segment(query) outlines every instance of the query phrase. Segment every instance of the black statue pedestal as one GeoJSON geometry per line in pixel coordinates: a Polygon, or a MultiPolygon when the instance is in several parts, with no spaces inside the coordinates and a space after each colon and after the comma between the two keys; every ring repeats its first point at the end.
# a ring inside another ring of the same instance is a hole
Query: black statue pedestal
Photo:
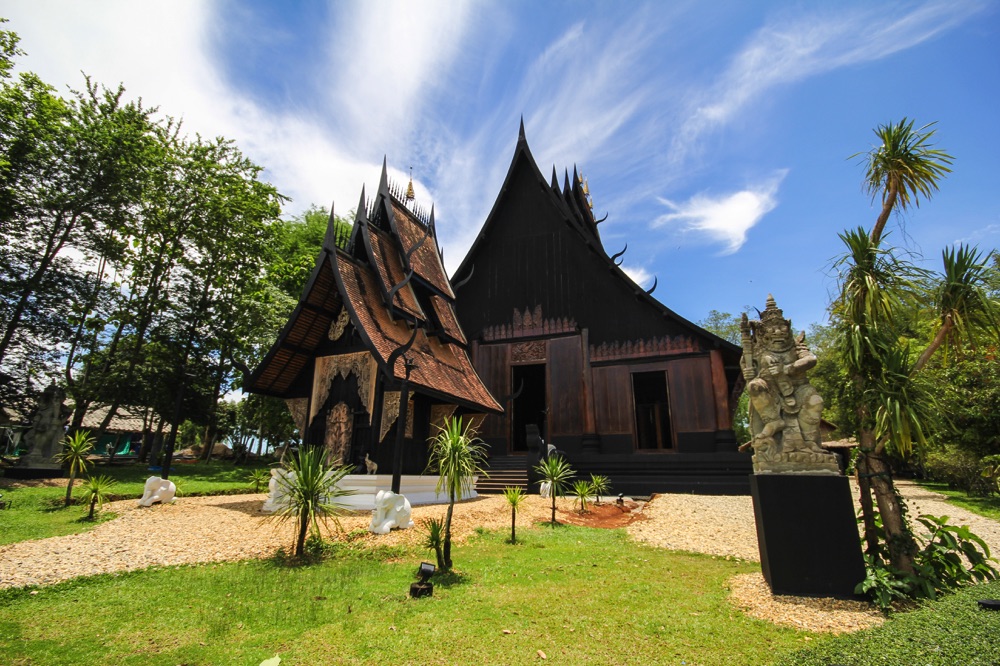
{"type": "Polygon", "coordinates": [[[754,474],[750,478],[762,572],[773,593],[782,595],[853,597],[855,586],[864,579],[865,573],[856,518],[848,478],[834,475],[754,474]]]}

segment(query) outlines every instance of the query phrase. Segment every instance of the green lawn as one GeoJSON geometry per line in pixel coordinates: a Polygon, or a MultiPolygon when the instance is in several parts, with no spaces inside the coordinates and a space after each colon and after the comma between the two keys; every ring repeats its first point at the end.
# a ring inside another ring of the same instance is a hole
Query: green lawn
{"type": "Polygon", "coordinates": [[[1000,611],[980,609],[978,599],[1000,598],[1000,580],[962,590],[911,612],[895,615],[881,627],[829,639],[811,648],[785,657],[778,662],[781,666],[828,666],[835,663],[844,666],[993,666],[1000,663],[1000,611]]]}
{"type": "Polygon", "coordinates": [[[944,483],[917,481],[921,486],[929,490],[945,495],[950,503],[985,517],[1000,521],[1000,495],[992,495],[985,497],[970,496],[963,491],[950,488],[944,483]]]}
{"type": "MultiPolygon", "coordinates": [[[[5,500],[12,501],[12,508],[0,512],[0,545],[21,541],[77,533],[92,529],[97,522],[86,521],[87,507],[76,504],[64,509],[65,487],[35,487],[13,488],[6,486],[14,480],[0,480],[0,492],[5,500]]],[[[185,496],[252,492],[253,488],[247,479],[252,468],[235,466],[225,462],[175,465],[170,479],[178,484],[181,493],[185,496]]],[[[138,498],[142,496],[145,480],[154,473],[149,471],[146,465],[93,466],[90,472],[96,475],[105,474],[117,479],[113,499],[138,498]]],[[[74,496],[83,496],[78,480],[74,487],[74,496]]],[[[100,520],[112,519],[114,514],[104,513],[100,520]]]]}
{"type": "Polygon", "coordinates": [[[757,565],[700,555],[678,553],[632,543],[623,531],[561,527],[527,532],[522,543],[511,547],[503,533],[482,534],[454,552],[459,574],[437,582],[433,597],[414,601],[406,595],[417,565],[426,555],[419,551],[361,551],[342,546],[334,557],[316,565],[289,567],[267,561],[171,568],[79,580],[36,590],[0,591],[0,653],[5,664],[255,664],[279,654],[283,664],[541,664],[540,649],[551,664],[761,664],[822,638],[748,618],[728,604],[726,582],[732,575],[755,570],[757,565]]]}

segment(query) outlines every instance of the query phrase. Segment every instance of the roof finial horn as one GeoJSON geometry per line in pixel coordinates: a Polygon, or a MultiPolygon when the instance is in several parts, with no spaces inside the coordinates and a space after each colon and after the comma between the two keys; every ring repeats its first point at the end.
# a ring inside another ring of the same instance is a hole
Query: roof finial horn
{"type": "Polygon", "coordinates": [[[413,167],[411,166],[409,167],[410,173],[410,177],[405,196],[406,202],[411,202],[415,199],[415,195],[413,185],[412,173],[413,167]]]}

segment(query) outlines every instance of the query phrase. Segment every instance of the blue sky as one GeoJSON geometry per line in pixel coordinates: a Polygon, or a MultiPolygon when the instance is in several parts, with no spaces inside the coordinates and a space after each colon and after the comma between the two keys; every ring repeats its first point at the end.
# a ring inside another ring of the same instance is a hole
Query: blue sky
{"type": "Polygon", "coordinates": [[[20,63],[60,89],[82,87],[82,70],[108,86],[123,82],[129,93],[184,121],[187,131],[229,137],[266,170],[265,177],[292,199],[284,211],[291,216],[316,202],[345,214],[356,206],[362,185],[376,186],[383,155],[397,179],[404,181],[411,165],[420,204],[434,207],[448,268],[456,268],[494,202],[513,152],[522,114],[530,147],[544,174],[577,166],[588,180],[605,247],[611,255],[628,243],[624,267],[646,288],[658,277],[657,298],[690,320],[701,320],[713,309],[737,313],[747,304],[761,308],[770,292],[798,328],[823,320],[835,284],[828,267],[840,250],[838,231],[872,223],[878,211],[861,188],[862,167],[848,156],[872,147],[874,126],[907,116],[922,124],[938,120],[937,144],[955,155],[954,169],[932,201],[892,222],[892,237],[936,267],[944,245],[968,241],[988,250],[1000,246],[1000,4],[993,2],[455,2],[281,2],[216,0],[126,1],[6,0],[1,11],[29,54],[20,63]]]}

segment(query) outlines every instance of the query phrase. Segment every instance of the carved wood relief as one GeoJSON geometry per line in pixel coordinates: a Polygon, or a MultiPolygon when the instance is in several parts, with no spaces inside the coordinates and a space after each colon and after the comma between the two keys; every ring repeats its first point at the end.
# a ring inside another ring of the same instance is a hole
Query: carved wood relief
{"type": "Polygon", "coordinates": [[[492,341],[524,337],[544,336],[578,332],[576,321],[571,318],[559,318],[547,319],[543,317],[541,305],[536,305],[533,309],[527,308],[522,312],[515,308],[513,314],[511,323],[488,327],[483,330],[483,341],[492,341]]]}
{"type": "Polygon", "coordinates": [[[511,345],[511,363],[540,362],[544,362],[546,358],[546,343],[543,339],[534,341],[522,342],[511,345]]]}

